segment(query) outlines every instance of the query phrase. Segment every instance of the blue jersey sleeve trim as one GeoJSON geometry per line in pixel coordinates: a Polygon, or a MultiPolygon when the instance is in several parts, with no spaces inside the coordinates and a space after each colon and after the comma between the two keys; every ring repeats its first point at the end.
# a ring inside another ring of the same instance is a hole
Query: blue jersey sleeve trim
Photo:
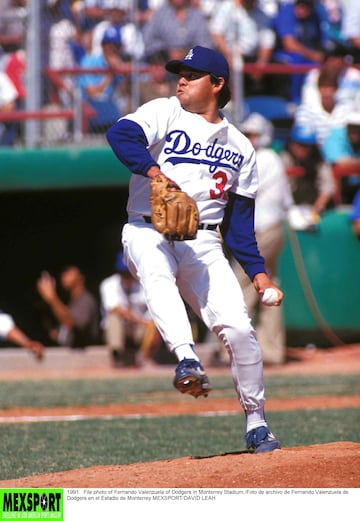
{"type": "Polygon", "coordinates": [[[109,143],[113,151],[117,157],[132,173],[146,176],[149,169],[153,166],[159,166],[152,157],[148,150],[149,145],[145,134],[140,125],[125,118],[118,121],[107,131],[106,136],[109,143]]]}
{"type": "Polygon", "coordinates": [[[241,265],[252,281],[257,273],[266,273],[264,259],[260,254],[256,239],[254,227],[254,222],[255,200],[246,197],[233,194],[230,194],[229,201],[221,228],[223,239],[226,246],[230,251],[234,257],[241,265]]]}

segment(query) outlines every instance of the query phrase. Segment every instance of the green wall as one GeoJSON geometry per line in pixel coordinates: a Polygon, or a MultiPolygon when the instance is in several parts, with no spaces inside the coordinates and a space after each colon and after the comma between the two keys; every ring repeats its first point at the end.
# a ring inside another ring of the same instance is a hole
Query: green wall
{"type": "Polygon", "coordinates": [[[286,242],[281,257],[280,267],[281,285],[285,293],[284,308],[284,313],[286,325],[289,331],[295,332],[320,330],[323,337],[334,339],[332,333],[341,338],[354,341],[360,339],[360,243],[353,234],[349,217],[349,208],[342,208],[323,213],[317,232],[295,231],[286,226],[286,242]]]}
{"type": "Polygon", "coordinates": [[[47,190],[70,188],[87,188],[117,186],[126,186],[130,176],[129,171],[119,162],[110,148],[100,147],[102,148],[72,148],[64,149],[58,148],[41,150],[37,149],[26,150],[18,149],[0,149],[0,191],[47,190]]]}
{"type": "MultiPolygon", "coordinates": [[[[286,227],[286,243],[281,256],[280,267],[281,286],[285,294],[283,308],[286,327],[290,337],[294,335],[305,343],[315,341],[334,344],[338,338],[345,341],[360,341],[360,244],[353,235],[348,216],[349,208],[325,212],[320,222],[317,232],[293,231],[286,227]]],[[[0,193],[15,192],[66,190],[96,188],[126,187],[130,177],[129,171],[118,161],[109,147],[79,149],[78,148],[35,150],[0,149],[0,193]]]]}

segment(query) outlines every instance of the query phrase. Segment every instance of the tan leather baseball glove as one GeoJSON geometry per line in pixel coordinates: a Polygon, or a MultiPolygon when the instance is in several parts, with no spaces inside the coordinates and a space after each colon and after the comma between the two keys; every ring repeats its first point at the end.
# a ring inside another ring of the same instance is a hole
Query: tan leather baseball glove
{"type": "Polygon", "coordinates": [[[164,234],[167,240],[172,241],[179,241],[196,239],[199,222],[199,215],[196,203],[189,195],[184,192],[172,181],[163,174],[159,174],[151,180],[151,196],[150,200],[152,212],[151,218],[154,228],[160,233],[164,234]]]}

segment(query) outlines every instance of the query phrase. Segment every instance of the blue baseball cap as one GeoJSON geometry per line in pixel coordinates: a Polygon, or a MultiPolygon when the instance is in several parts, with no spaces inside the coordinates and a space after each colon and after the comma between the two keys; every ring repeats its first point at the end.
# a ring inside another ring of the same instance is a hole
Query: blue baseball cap
{"type": "Polygon", "coordinates": [[[200,46],[194,46],[186,55],[183,60],[172,60],[166,63],[165,67],[168,72],[178,74],[181,68],[185,66],[195,70],[202,71],[213,75],[217,77],[221,77],[228,81],[230,76],[229,65],[225,57],[218,52],[212,49],[200,46]]]}
{"type": "Polygon", "coordinates": [[[128,272],[129,270],[127,265],[125,264],[123,252],[121,252],[123,251],[119,252],[116,258],[115,267],[117,271],[124,272],[128,272]]]}
{"type": "Polygon", "coordinates": [[[291,140],[292,140],[300,144],[307,145],[313,145],[317,144],[317,140],[316,135],[310,128],[306,127],[297,124],[295,125],[294,125],[291,131],[290,136],[291,140]]]}

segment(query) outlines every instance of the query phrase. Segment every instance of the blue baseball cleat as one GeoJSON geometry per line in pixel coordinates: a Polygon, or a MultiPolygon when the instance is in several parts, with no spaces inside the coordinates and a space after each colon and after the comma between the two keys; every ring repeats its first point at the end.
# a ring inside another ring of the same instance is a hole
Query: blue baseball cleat
{"type": "Polygon", "coordinates": [[[247,433],[245,437],[246,445],[247,449],[248,449],[255,453],[260,453],[269,452],[281,448],[280,442],[277,440],[267,427],[261,426],[254,429],[247,433]]]}
{"type": "Polygon", "coordinates": [[[196,398],[199,396],[207,397],[211,389],[208,378],[201,364],[197,360],[184,358],[178,365],[175,371],[175,376],[173,381],[174,387],[182,393],[190,394],[196,398]]]}

